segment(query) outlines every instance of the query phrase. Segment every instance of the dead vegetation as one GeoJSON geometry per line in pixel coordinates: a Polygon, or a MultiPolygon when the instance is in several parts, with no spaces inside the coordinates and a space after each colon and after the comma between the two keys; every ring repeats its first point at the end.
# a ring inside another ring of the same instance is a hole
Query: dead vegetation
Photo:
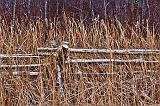
{"type": "MultiPolygon", "coordinates": [[[[147,64],[143,63],[137,64],[125,64],[101,63],[82,63],[66,64],[62,66],[63,72],[63,94],[59,94],[58,86],[56,79],[56,53],[45,57],[36,59],[32,58],[24,59],[13,59],[11,56],[8,60],[2,59],[0,60],[0,64],[9,64],[7,65],[16,64],[47,64],[49,65],[33,68],[15,68],[13,71],[12,67],[8,69],[0,68],[0,103],[2,106],[19,105],[40,105],[44,106],[53,105],[78,105],[83,106],[90,105],[107,106],[105,105],[114,106],[118,106],[122,105],[129,106],[149,105],[160,104],[160,68],[159,64],[147,64]],[[40,72],[39,76],[30,76],[26,74],[16,75],[16,76],[11,73],[15,70],[25,72],[31,71],[40,72]]],[[[117,25],[112,24],[107,20],[100,20],[95,18],[91,24],[87,25],[80,21],[78,22],[73,19],[69,19],[64,15],[64,22],[60,21],[56,18],[48,25],[50,26],[47,33],[48,41],[45,41],[46,34],[46,30],[45,26],[41,20],[37,20],[33,23],[30,23],[26,25],[23,23],[19,24],[16,20],[13,32],[11,27],[5,24],[3,20],[0,24],[0,50],[1,54],[7,54],[9,55],[17,53],[29,54],[36,54],[39,47],[51,47],[51,40],[54,38],[59,46],[64,41],[68,41],[71,48],[87,48],[94,49],[92,48],[109,49],[109,50],[116,49],[148,49],[155,50],[160,48],[159,41],[156,37],[159,36],[154,33],[154,29],[151,30],[147,27],[143,27],[147,33],[142,33],[139,23],[135,23],[134,27],[130,27],[131,33],[130,37],[125,36],[127,31],[117,19],[117,25]],[[144,38],[144,34],[146,34],[144,38]]],[[[149,61],[160,61],[160,57],[159,54],[153,55],[122,55],[110,53],[111,54],[77,53],[69,53],[68,56],[72,59],[84,58],[85,59],[95,58],[116,59],[137,59],[142,58],[149,61]]]]}

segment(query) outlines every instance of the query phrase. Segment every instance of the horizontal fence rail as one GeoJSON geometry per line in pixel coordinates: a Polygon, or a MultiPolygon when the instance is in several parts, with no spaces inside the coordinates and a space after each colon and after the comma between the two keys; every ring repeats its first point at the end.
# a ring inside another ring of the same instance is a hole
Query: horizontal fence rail
{"type": "Polygon", "coordinates": [[[16,59],[20,59],[33,58],[42,58],[43,56],[47,56],[51,54],[40,53],[38,54],[0,54],[0,59],[11,59],[9,58],[13,59],[12,58],[16,59]]]}
{"type": "Polygon", "coordinates": [[[0,54],[0,59],[4,59],[13,58],[40,58],[40,56],[29,54],[10,54],[12,55],[6,54],[0,54]]]}
{"type": "Polygon", "coordinates": [[[7,73],[9,72],[4,72],[3,75],[7,75],[11,74],[15,76],[21,76],[25,75],[30,76],[34,76],[43,75],[43,72],[38,72],[34,71],[36,72],[32,71],[12,71],[14,72],[11,72],[7,73]]]}
{"type": "Polygon", "coordinates": [[[40,72],[16,72],[18,71],[11,73],[16,76],[17,75],[23,75],[36,76],[40,75],[40,72]]]}
{"type": "Polygon", "coordinates": [[[112,63],[116,64],[129,63],[159,63],[159,61],[146,61],[142,59],[137,59],[127,60],[113,59],[69,59],[65,62],[68,63],[112,63]]]}
{"type": "Polygon", "coordinates": [[[14,68],[12,69],[17,68],[28,67],[32,67],[30,68],[34,67],[47,66],[47,64],[27,64],[29,65],[23,64],[25,65],[0,65],[0,68],[14,68]]]}
{"type": "Polygon", "coordinates": [[[125,55],[129,54],[140,55],[146,55],[151,54],[154,55],[152,54],[159,55],[160,54],[160,50],[149,50],[139,49],[135,49],[121,50],[115,49],[115,50],[101,49],[79,49],[69,48],[70,53],[71,52],[82,53],[98,53],[111,54],[111,53],[116,54],[124,54],[125,55]]]}
{"type": "MultiPolygon", "coordinates": [[[[81,53],[93,53],[102,54],[100,53],[105,54],[122,54],[126,55],[130,54],[137,55],[160,55],[160,50],[152,50],[138,49],[131,49],[121,50],[117,49],[113,50],[105,49],[84,49],[72,48],[68,48],[68,52],[81,53]]],[[[38,53],[47,52],[53,52],[58,50],[58,48],[39,48],[37,49],[38,53]]]]}

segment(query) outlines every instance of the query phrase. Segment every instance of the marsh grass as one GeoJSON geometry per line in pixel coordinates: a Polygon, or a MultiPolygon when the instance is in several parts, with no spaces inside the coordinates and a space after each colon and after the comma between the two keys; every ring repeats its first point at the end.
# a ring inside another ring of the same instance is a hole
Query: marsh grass
{"type": "MultiPolygon", "coordinates": [[[[0,69],[0,103],[2,106],[19,105],[39,105],[43,106],[54,105],[84,105],[107,106],[105,105],[114,106],[119,106],[123,105],[128,106],[151,105],[156,104],[160,104],[160,70],[160,66],[152,64],[148,65],[143,63],[141,64],[130,64],[116,65],[111,63],[109,64],[100,64],[96,63],[92,64],[68,64],[63,67],[63,74],[64,98],[63,102],[57,90],[58,88],[56,82],[56,58],[54,54],[53,55],[40,59],[27,59],[21,60],[10,58],[7,60],[0,60],[0,64],[23,64],[48,63],[51,65],[32,69],[28,68],[19,68],[15,70],[10,69],[0,69]],[[31,71],[38,71],[41,73],[38,77],[25,75],[19,76],[13,76],[12,71],[31,71]]],[[[68,19],[64,14],[64,21],[60,21],[55,18],[53,22],[49,23],[50,27],[48,31],[48,42],[44,44],[45,34],[45,28],[43,23],[41,20],[37,20],[33,23],[24,24],[24,23],[19,24],[16,20],[15,22],[14,31],[11,31],[11,27],[2,22],[0,28],[0,52],[8,54],[19,53],[31,53],[36,54],[36,49],[39,47],[50,47],[51,38],[55,38],[59,45],[63,41],[68,41],[70,47],[77,48],[92,48],[115,49],[159,49],[159,39],[157,39],[154,30],[150,30],[147,26],[142,29],[147,33],[143,32],[139,24],[137,23],[132,27],[130,27],[131,32],[129,36],[126,35],[127,31],[121,24],[121,23],[117,21],[117,26],[114,25],[105,20],[94,19],[93,23],[87,24],[83,23],[83,20],[78,22],[73,19],[68,19]]],[[[143,58],[147,60],[160,60],[159,56],[151,55],[147,56],[143,55],[142,56],[126,55],[115,55],[111,54],[107,55],[103,54],[87,54],[69,53],[69,58],[102,58],[125,59],[143,58]]]]}

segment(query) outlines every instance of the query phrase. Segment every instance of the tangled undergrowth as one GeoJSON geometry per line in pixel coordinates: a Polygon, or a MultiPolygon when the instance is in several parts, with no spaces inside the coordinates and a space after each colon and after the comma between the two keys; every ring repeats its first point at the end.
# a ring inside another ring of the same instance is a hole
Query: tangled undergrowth
{"type": "MultiPolygon", "coordinates": [[[[16,70],[10,68],[8,69],[0,68],[0,105],[3,106],[18,105],[22,106],[27,105],[40,105],[45,106],[54,105],[77,105],[84,106],[88,105],[103,106],[118,106],[122,105],[127,106],[132,106],[149,105],[160,104],[160,68],[159,64],[130,64],[116,65],[111,63],[107,64],[89,63],[91,64],[69,64],[64,67],[63,78],[64,96],[63,100],[60,96],[57,89],[56,79],[56,75],[55,57],[52,55],[44,58],[34,59],[24,59],[20,60],[11,58],[8,60],[0,60],[0,64],[26,64],[47,63],[50,65],[36,68],[17,68],[16,71],[37,71],[44,73],[34,77],[25,75],[18,76],[14,76],[11,72],[16,70]]],[[[151,30],[147,27],[143,27],[143,32],[139,23],[135,23],[134,27],[130,27],[130,32],[128,37],[126,34],[128,29],[125,29],[117,20],[117,25],[110,24],[107,20],[94,19],[91,24],[84,24],[83,21],[76,21],[73,19],[68,19],[64,17],[64,21],[59,21],[56,17],[53,22],[49,24],[49,29],[46,29],[42,21],[38,20],[28,23],[27,25],[22,22],[20,25],[17,21],[13,29],[2,20],[0,24],[0,50],[1,54],[29,53],[36,54],[38,47],[49,47],[52,40],[54,38],[59,46],[62,41],[68,41],[70,46],[74,48],[83,48],[118,49],[160,49],[158,35],[154,33],[154,29],[151,30]]],[[[156,60],[160,61],[159,55],[143,55],[141,56],[125,55],[86,54],[77,54],[73,53],[68,55],[71,58],[108,58],[119,59],[144,58],[147,60],[156,60]]]]}

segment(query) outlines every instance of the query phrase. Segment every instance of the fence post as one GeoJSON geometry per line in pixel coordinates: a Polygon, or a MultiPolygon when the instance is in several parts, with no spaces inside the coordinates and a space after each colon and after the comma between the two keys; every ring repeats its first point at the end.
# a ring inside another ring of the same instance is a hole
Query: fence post
{"type": "Polygon", "coordinates": [[[63,81],[64,83],[63,79],[64,80],[63,74],[65,66],[65,61],[67,58],[68,44],[68,42],[63,42],[62,45],[59,46],[58,51],[57,50],[58,55],[56,63],[56,82],[58,85],[58,92],[61,98],[62,104],[62,105],[66,105],[63,103],[65,100],[65,95],[63,81]]]}

